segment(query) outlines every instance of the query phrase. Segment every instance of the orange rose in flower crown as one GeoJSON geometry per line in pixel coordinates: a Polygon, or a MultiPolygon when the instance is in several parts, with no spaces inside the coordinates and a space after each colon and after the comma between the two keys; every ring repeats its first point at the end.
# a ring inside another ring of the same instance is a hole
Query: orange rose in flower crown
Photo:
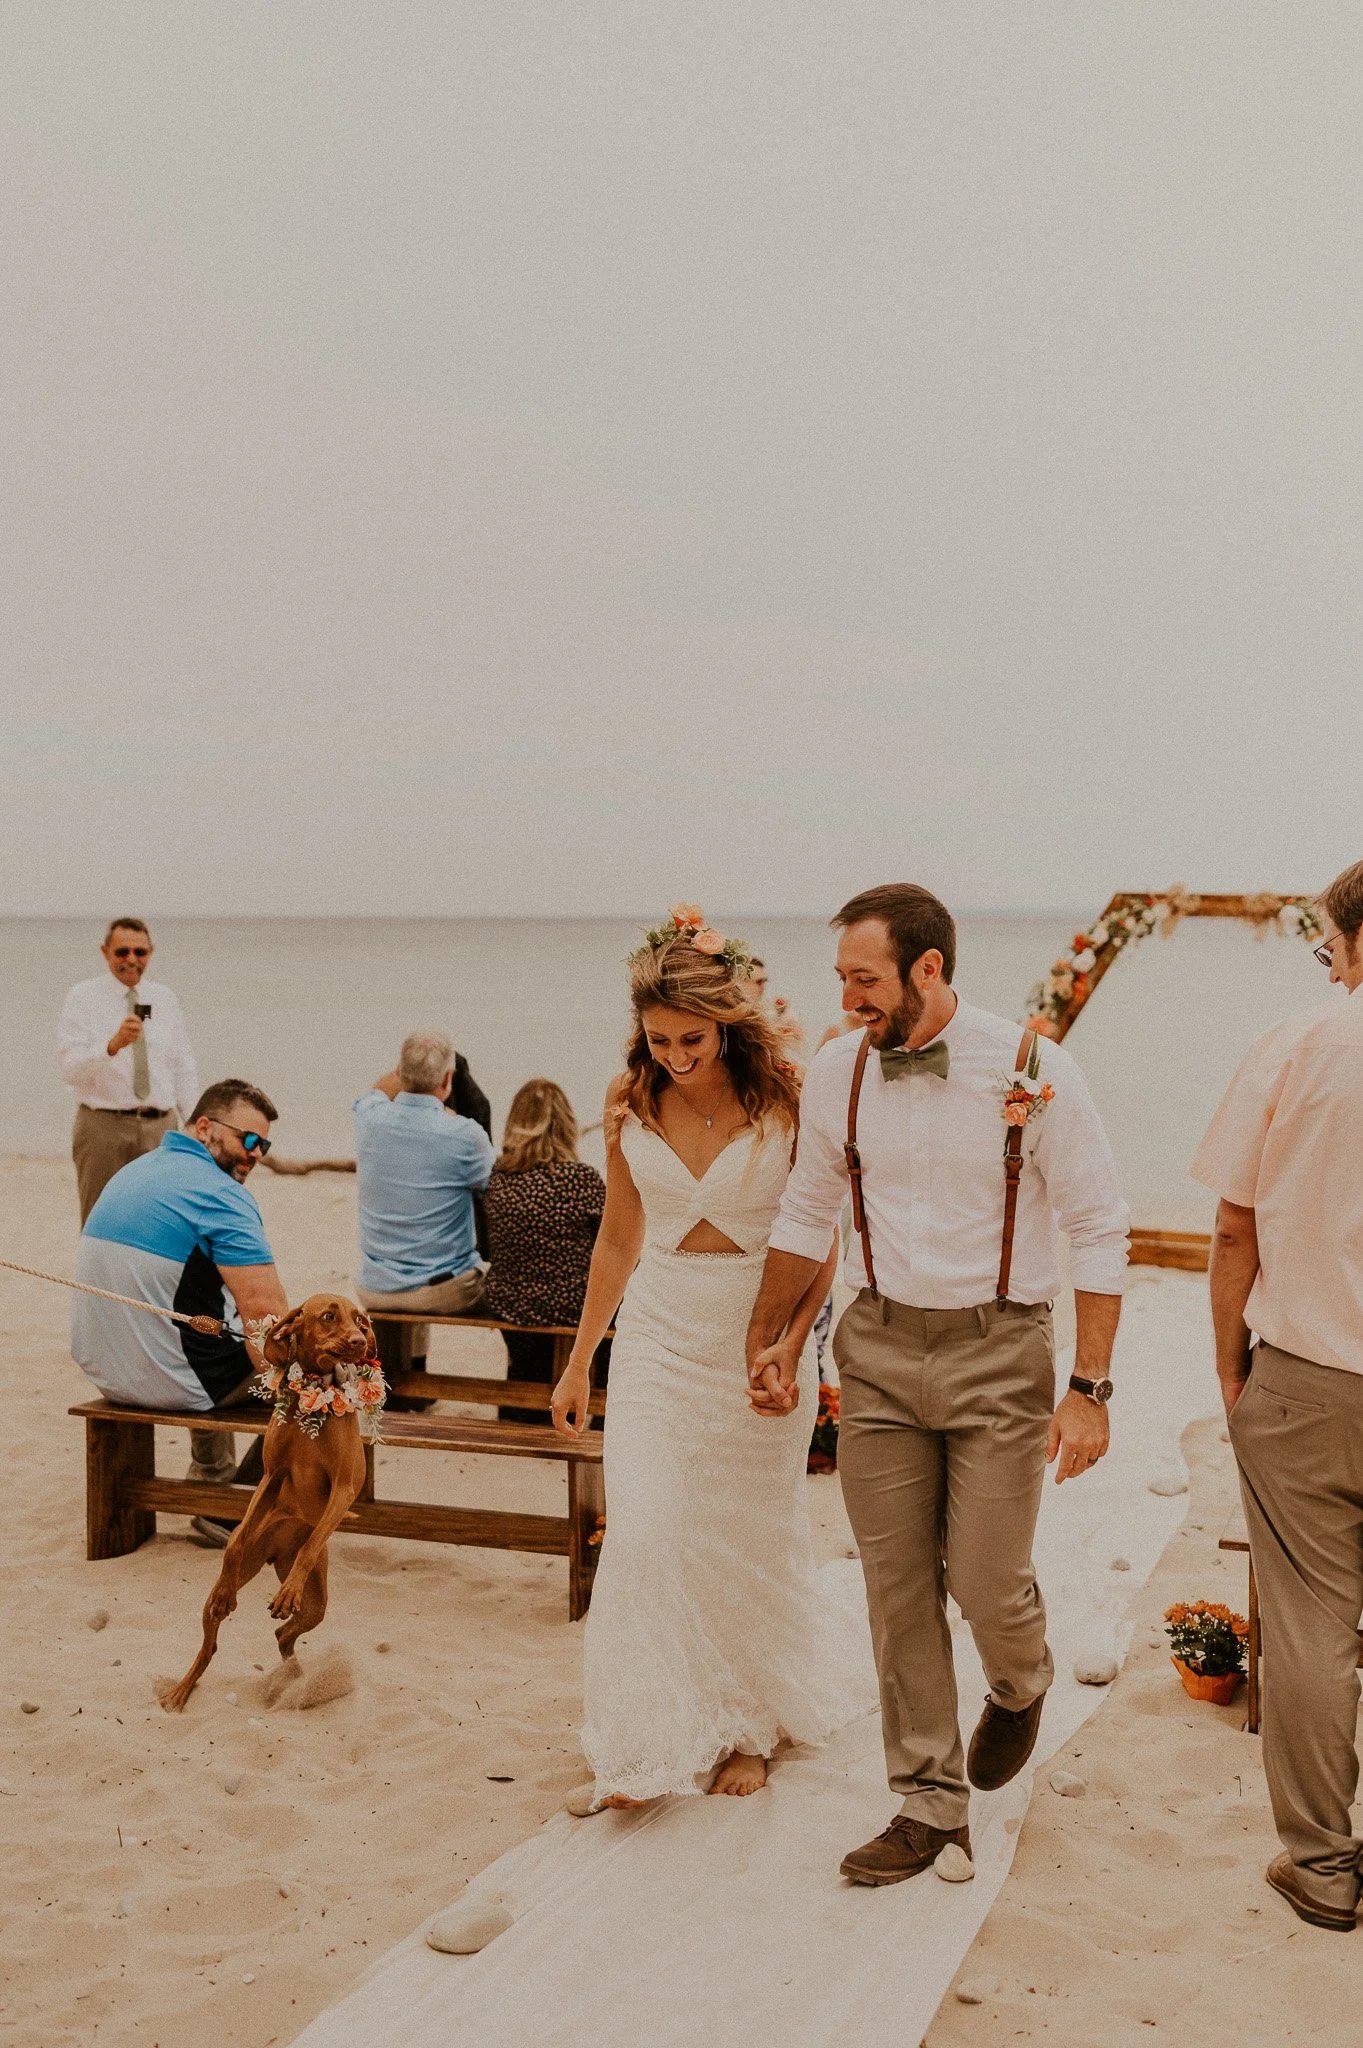
{"type": "Polygon", "coordinates": [[[644,933],[644,943],[628,956],[631,964],[680,941],[688,942],[696,953],[721,961],[736,979],[744,979],[751,967],[751,955],[745,943],[728,937],[708,923],[700,906],[683,901],[671,907],[665,924],[644,933]]]}

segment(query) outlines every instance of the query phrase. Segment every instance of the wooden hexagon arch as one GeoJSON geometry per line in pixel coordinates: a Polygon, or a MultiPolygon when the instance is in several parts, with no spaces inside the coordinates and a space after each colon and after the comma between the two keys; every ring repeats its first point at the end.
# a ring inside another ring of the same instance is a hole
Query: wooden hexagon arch
{"type": "MultiPolygon", "coordinates": [[[[1027,1023],[1058,1042],[1065,1037],[1111,966],[1127,947],[1158,930],[1170,936],[1184,917],[1231,918],[1251,924],[1258,938],[1291,932],[1311,942],[1319,938],[1324,928],[1313,896],[1193,894],[1179,884],[1158,893],[1118,892],[1088,930],[1075,933],[1068,954],[1057,961],[1029,995],[1027,1023]]],[[[1156,1230],[1132,1230],[1131,1262],[1206,1271],[1210,1241],[1207,1234],[1156,1230]]]]}

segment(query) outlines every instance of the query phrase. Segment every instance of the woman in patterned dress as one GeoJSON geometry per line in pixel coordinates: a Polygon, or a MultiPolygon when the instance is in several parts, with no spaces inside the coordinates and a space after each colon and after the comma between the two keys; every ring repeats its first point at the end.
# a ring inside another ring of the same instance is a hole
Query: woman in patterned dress
{"type": "MultiPolygon", "coordinates": [[[[483,1199],[491,1269],[487,1286],[487,1312],[498,1319],[535,1325],[576,1324],[581,1313],[593,1249],[605,1203],[605,1183],[595,1168],[577,1160],[578,1125],[566,1093],[549,1079],[528,1080],[515,1094],[507,1119],[503,1144],[483,1199]]],[[[551,1384],[554,1339],[528,1332],[504,1331],[510,1378],[551,1384]]],[[[548,1411],[501,1408],[500,1419],[547,1424],[548,1411]]],[[[602,1384],[610,1346],[606,1343],[597,1359],[597,1385],[602,1384]]]]}

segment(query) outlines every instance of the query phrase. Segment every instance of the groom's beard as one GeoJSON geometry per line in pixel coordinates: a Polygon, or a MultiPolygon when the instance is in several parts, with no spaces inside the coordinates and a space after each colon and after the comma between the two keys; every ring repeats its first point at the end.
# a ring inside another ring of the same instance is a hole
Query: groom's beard
{"type": "Polygon", "coordinates": [[[870,1044],[878,1049],[905,1045],[922,1016],[925,1006],[925,999],[913,985],[909,984],[904,990],[903,999],[893,1012],[857,1013],[865,1024],[870,1044]]]}

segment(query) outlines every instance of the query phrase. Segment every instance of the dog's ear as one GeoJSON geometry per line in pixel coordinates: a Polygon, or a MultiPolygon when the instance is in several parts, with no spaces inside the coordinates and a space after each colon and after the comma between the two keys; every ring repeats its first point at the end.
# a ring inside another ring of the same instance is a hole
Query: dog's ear
{"type": "Polygon", "coordinates": [[[266,1336],[262,1348],[264,1359],[271,1365],[285,1365],[295,1362],[297,1355],[297,1347],[301,1332],[303,1309],[301,1305],[290,1310],[277,1322],[266,1336]]]}

